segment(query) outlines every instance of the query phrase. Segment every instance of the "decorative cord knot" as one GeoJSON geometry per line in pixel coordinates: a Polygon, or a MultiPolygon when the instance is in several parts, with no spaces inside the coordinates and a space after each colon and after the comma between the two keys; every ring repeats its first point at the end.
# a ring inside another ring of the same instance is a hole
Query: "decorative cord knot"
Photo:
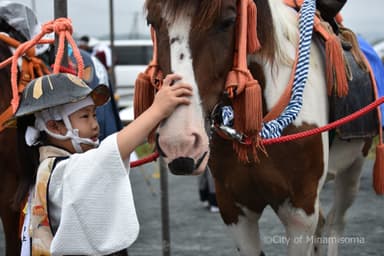
{"type": "MultiPolygon", "coordinates": [[[[59,18],[52,21],[47,22],[43,25],[40,33],[30,40],[23,43],[18,46],[15,51],[12,57],[11,75],[11,79],[12,91],[13,97],[11,103],[14,114],[18,108],[19,102],[19,93],[17,81],[18,63],[18,59],[23,56],[25,56],[26,52],[38,44],[47,43],[53,44],[54,40],[43,39],[44,36],[53,32],[57,34],[59,39],[58,44],[57,53],[54,65],[54,73],[59,73],[61,65],[62,58],[64,53],[66,40],[71,45],[74,55],[78,64],[78,75],[81,79],[83,77],[84,65],[81,55],[76,43],[72,37],[72,32],[73,32],[71,19],[65,18],[59,18]]],[[[29,55],[28,55],[28,57],[34,57],[29,55]]]]}
{"type": "Polygon", "coordinates": [[[69,32],[71,35],[73,32],[72,23],[70,19],[64,18],[59,18],[55,20],[53,24],[53,29],[55,33],[59,34],[64,31],[65,32],[69,32]]]}

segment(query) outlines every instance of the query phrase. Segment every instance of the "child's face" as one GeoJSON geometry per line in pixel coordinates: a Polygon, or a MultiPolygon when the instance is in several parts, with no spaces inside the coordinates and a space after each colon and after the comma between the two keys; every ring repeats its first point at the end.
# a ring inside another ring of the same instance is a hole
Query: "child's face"
{"type": "MultiPolygon", "coordinates": [[[[69,119],[72,125],[73,130],[74,129],[78,129],[79,131],[79,137],[84,138],[88,138],[94,141],[98,141],[99,131],[99,125],[96,116],[96,106],[92,105],[83,108],[69,115],[69,119]]],[[[93,148],[93,146],[84,144],[80,144],[84,152],[92,148],[93,148]]]]}

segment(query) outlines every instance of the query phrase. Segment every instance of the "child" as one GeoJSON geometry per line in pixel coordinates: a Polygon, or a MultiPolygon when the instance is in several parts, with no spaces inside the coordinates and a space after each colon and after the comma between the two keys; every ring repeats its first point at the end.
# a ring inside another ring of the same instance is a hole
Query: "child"
{"type": "MultiPolygon", "coordinates": [[[[30,195],[23,230],[23,242],[22,255],[44,255],[105,255],[115,253],[125,249],[131,245],[137,237],[139,228],[134,205],[129,177],[129,172],[125,169],[124,161],[129,160],[130,153],[143,142],[151,130],[162,120],[170,115],[179,104],[189,104],[192,90],[189,85],[182,83],[170,86],[172,81],[181,79],[179,75],[171,74],[164,79],[163,86],[156,95],[152,106],[134,121],[120,131],[109,136],[98,145],[99,128],[94,110],[108,101],[109,93],[107,86],[101,85],[92,90],[78,77],[68,74],[55,74],[38,78],[29,83],[23,93],[20,105],[15,115],[18,120],[18,129],[25,132],[25,143],[32,149],[38,150],[40,159],[34,188],[30,195]]],[[[32,166],[34,161],[30,158],[32,166]]],[[[37,154],[27,154],[32,156],[37,154]]]]}

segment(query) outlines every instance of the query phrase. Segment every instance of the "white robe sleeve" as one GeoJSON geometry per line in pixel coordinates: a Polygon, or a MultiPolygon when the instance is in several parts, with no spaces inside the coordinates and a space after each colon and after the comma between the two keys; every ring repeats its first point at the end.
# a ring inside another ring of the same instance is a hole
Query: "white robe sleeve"
{"type": "Polygon", "coordinates": [[[129,247],[137,238],[139,229],[129,177],[129,171],[125,167],[117,147],[116,135],[114,134],[105,139],[97,149],[93,149],[81,154],[74,154],[69,158],[58,163],[53,172],[49,186],[49,213],[52,223],[59,224],[51,245],[51,255],[106,255],[129,247]]]}

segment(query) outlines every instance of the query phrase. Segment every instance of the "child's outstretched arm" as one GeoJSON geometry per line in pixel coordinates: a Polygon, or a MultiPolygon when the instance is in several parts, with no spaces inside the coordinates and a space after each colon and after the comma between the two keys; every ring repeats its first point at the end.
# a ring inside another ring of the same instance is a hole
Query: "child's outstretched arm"
{"type": "Polygon", "coordinates": [[[188,84],[181,82],[176,83],[175,85],[171,85],[173,82],[181,79],[180,75],[170,74],[164,79],[162,87],[155,96],[153,104],[136,119],[132,121],[129,125],[123,128],[117,135],[118,145],[122,159],[127,159],[132,151],[138,146],[143,143],[148,135],[160,121],[168,117],[175,109],[178,105],[183,104],[187,105],[190,104],[190,97],[192,94],[192,87],[188,84]]]}

